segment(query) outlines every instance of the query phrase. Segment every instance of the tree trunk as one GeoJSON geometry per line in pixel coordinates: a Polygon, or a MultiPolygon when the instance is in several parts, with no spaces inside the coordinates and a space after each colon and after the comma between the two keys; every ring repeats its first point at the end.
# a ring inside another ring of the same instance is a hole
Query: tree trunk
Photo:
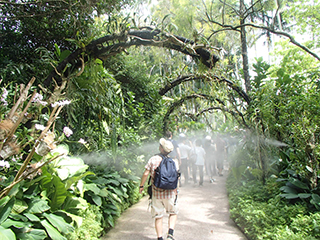
{"type": "MultiPolygon", "coordinates": [[[[245,88],[247,93],[249,93],[251,90],[250,78],[249,71],[248,49],[247,44],[246,34],[246,30],[244,26],[242,26],[241,29],[241,48],[243,63],[243,72],[245,84],[245,88]]],[[[241,25],[245,24],[245,19],[243,13],[244,15],[245,9],[244,0],[240,0],[240,23],[241,25]]]]}

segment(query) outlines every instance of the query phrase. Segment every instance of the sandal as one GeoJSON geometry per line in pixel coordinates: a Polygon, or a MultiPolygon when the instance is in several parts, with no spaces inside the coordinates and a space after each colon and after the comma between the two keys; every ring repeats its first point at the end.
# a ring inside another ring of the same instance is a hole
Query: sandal
{"type": "Polygon", "coordinates": [[[168,233],[167,240],[174,240],[173,235],[169,234],[168,233]]]}

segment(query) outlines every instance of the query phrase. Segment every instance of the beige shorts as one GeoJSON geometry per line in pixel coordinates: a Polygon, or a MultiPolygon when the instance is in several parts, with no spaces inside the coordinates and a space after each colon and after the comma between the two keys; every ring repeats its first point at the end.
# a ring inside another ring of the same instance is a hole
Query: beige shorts
{"type": "Polygon", "coordinates": [[[178,214],[178,207],[177,198],[175,195],[173,198],[165,199],[160,199],[152,198],[151,205],[151,213],[153,218],[159,218],[163,217],[165,209],[167,214],[178,214]]]}

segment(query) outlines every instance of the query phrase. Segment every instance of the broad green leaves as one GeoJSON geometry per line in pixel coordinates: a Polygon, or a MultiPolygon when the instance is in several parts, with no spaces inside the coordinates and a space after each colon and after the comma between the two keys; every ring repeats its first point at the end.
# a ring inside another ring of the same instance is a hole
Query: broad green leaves
{"type": "Polygon", "coordinates": [[[0,238],[3,240],[14,240],[16,239],[15,235],[11,229],[7,229],[1,226],[0,227],[0,238]]]}
{"type": "Polygon", "coordinates": [[[15,199],[14,197],[11,198],[7,196],[7,197],[1,199],[0,202],[0,224],[2,224],[8,217],[14,205],[15,199]]]}

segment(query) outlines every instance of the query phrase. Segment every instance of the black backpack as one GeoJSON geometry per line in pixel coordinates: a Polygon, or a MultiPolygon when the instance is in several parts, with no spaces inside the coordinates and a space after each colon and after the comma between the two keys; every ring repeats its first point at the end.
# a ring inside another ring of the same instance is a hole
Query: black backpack
{"type": "Polygon", "coordinates": [[[166,156],[160,155],[158,156],[162,156],[162,160],[158,167],[156,168],[155,173],[153,185],[154,183],[155,187],[168,190],[172,190],[177,188],[178,180],[180,174],[177,170],[176,165],[172,158],[166,156]]]}

